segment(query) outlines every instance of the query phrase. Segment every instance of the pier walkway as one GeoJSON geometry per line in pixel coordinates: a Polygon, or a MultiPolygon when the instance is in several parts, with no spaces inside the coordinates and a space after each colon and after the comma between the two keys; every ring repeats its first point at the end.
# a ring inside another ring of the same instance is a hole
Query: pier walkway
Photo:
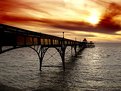
{"type": "Polygon", "coordinates": [[[41,71],[42,63],[43,59],[45,54],[49,48],[54,48],[58,51],[60,55],[62,60],[63,69],[65,72],[65,51],[67,47],[67,46],[71,46],[71,50],[72,49],[74,48],[75,54],[76,55],[85,48],[90,45],[91,46],[94,44],[92,43],[87,43],[74,40],[72,40],[64,38],[64,33],[63,31],[63,36],[62,38],[60,37],[50,35],[36,32],[34,32],[27,30],[18,28],[11,26],[6,25],[4,24],[0,24],[0,54],[2,54],[3,53],[17,48],[28,47],[32,48],[37,54],[39,58],[40,64],[40,69],[41,71]],[[5,48],[3,47],[7,47],[10,46],[9,48],[5,48]]]}

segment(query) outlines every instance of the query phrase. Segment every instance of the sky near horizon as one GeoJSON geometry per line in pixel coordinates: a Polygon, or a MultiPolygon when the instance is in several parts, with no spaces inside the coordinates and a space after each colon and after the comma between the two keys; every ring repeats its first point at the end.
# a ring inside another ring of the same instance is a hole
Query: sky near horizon
{"type": "Polygon", "coordinates": [[[75,38],[80,41],[81,39],[82,41],[84,37],[91,41],[98,42],[121,42],[121,0],[1,0],[0,3],[0,23],[10,25],[17,27],[39,32],[45,33],[57,36],[62,37],[62,32],[65,32],[65,37],[71,39],[75,40],[75,38]]]}

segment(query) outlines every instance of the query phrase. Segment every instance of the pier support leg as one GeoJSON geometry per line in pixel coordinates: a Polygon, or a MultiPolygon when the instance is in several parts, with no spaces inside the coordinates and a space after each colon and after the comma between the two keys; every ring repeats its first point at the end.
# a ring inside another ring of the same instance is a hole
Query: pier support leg
{"type": "Polygon", "coordinates": [[[42,68],[42,64],[43,58],[39,56],[40,66],[39,70],[42,71],[41,68],[42,68]]]}
{"type": "Polygon", "coordinates": [[[39,55],[40,66],[39,70],[41,71],[42,66],[42,62],[45,54],[48,48],[49,47],[41,47],[39,51],[38,53],[37,51],[38,57],[39,55]],[[39,52],[40,52],[40,53],[39,54],[39,52]]]}
{"type": "Polygon", "coordinates": [[[63,69],[65,72],[65,52],[63,50],[62,59],[63,69]]]}
{"type": "Polygon", "coordinates": [[[62,46],[61,48],[62,54],[61,53],[63,67],[63,71],[65,71],[65,53],[66,47],[62,46]]]}
{"type": "Polygon", "coordinates": [[[66,46],[62,46],[60,47],[56,47],[56,48],[60,55],[62,60],[63,71],[65,71],[65,54],[66,46]]]}

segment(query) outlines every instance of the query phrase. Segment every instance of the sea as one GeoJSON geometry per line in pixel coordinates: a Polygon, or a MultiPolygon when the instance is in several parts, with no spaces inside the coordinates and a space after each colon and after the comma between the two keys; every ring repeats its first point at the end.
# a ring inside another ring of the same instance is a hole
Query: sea
{"type": "Polygon", "coordinates": [[[71,47],[67,47],[66,51],[65,62],[66,68],[64,72],[63,70],[61,58],[59,54],[56,49],[52,48],[48,49],[44,57],[42,67],[42,71],[39,71],[39,59],[35,51],[29,48],[21,48],[9,51],[2,54],[0,54],[0,91],[121,91],[121,44],[117,43],[96,43],[94,48],[87,48],[80,52],[78,56],[75,57],[74,48],[71,53],[71,47]]]}

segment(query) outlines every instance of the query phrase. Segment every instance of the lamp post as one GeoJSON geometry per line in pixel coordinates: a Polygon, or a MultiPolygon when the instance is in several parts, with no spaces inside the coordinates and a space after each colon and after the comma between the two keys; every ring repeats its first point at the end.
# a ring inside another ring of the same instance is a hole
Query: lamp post
{"type": "Polygon", "coordinates": [[[64,37],[64,31],[63,33],[63,39],[64,37]]]}

